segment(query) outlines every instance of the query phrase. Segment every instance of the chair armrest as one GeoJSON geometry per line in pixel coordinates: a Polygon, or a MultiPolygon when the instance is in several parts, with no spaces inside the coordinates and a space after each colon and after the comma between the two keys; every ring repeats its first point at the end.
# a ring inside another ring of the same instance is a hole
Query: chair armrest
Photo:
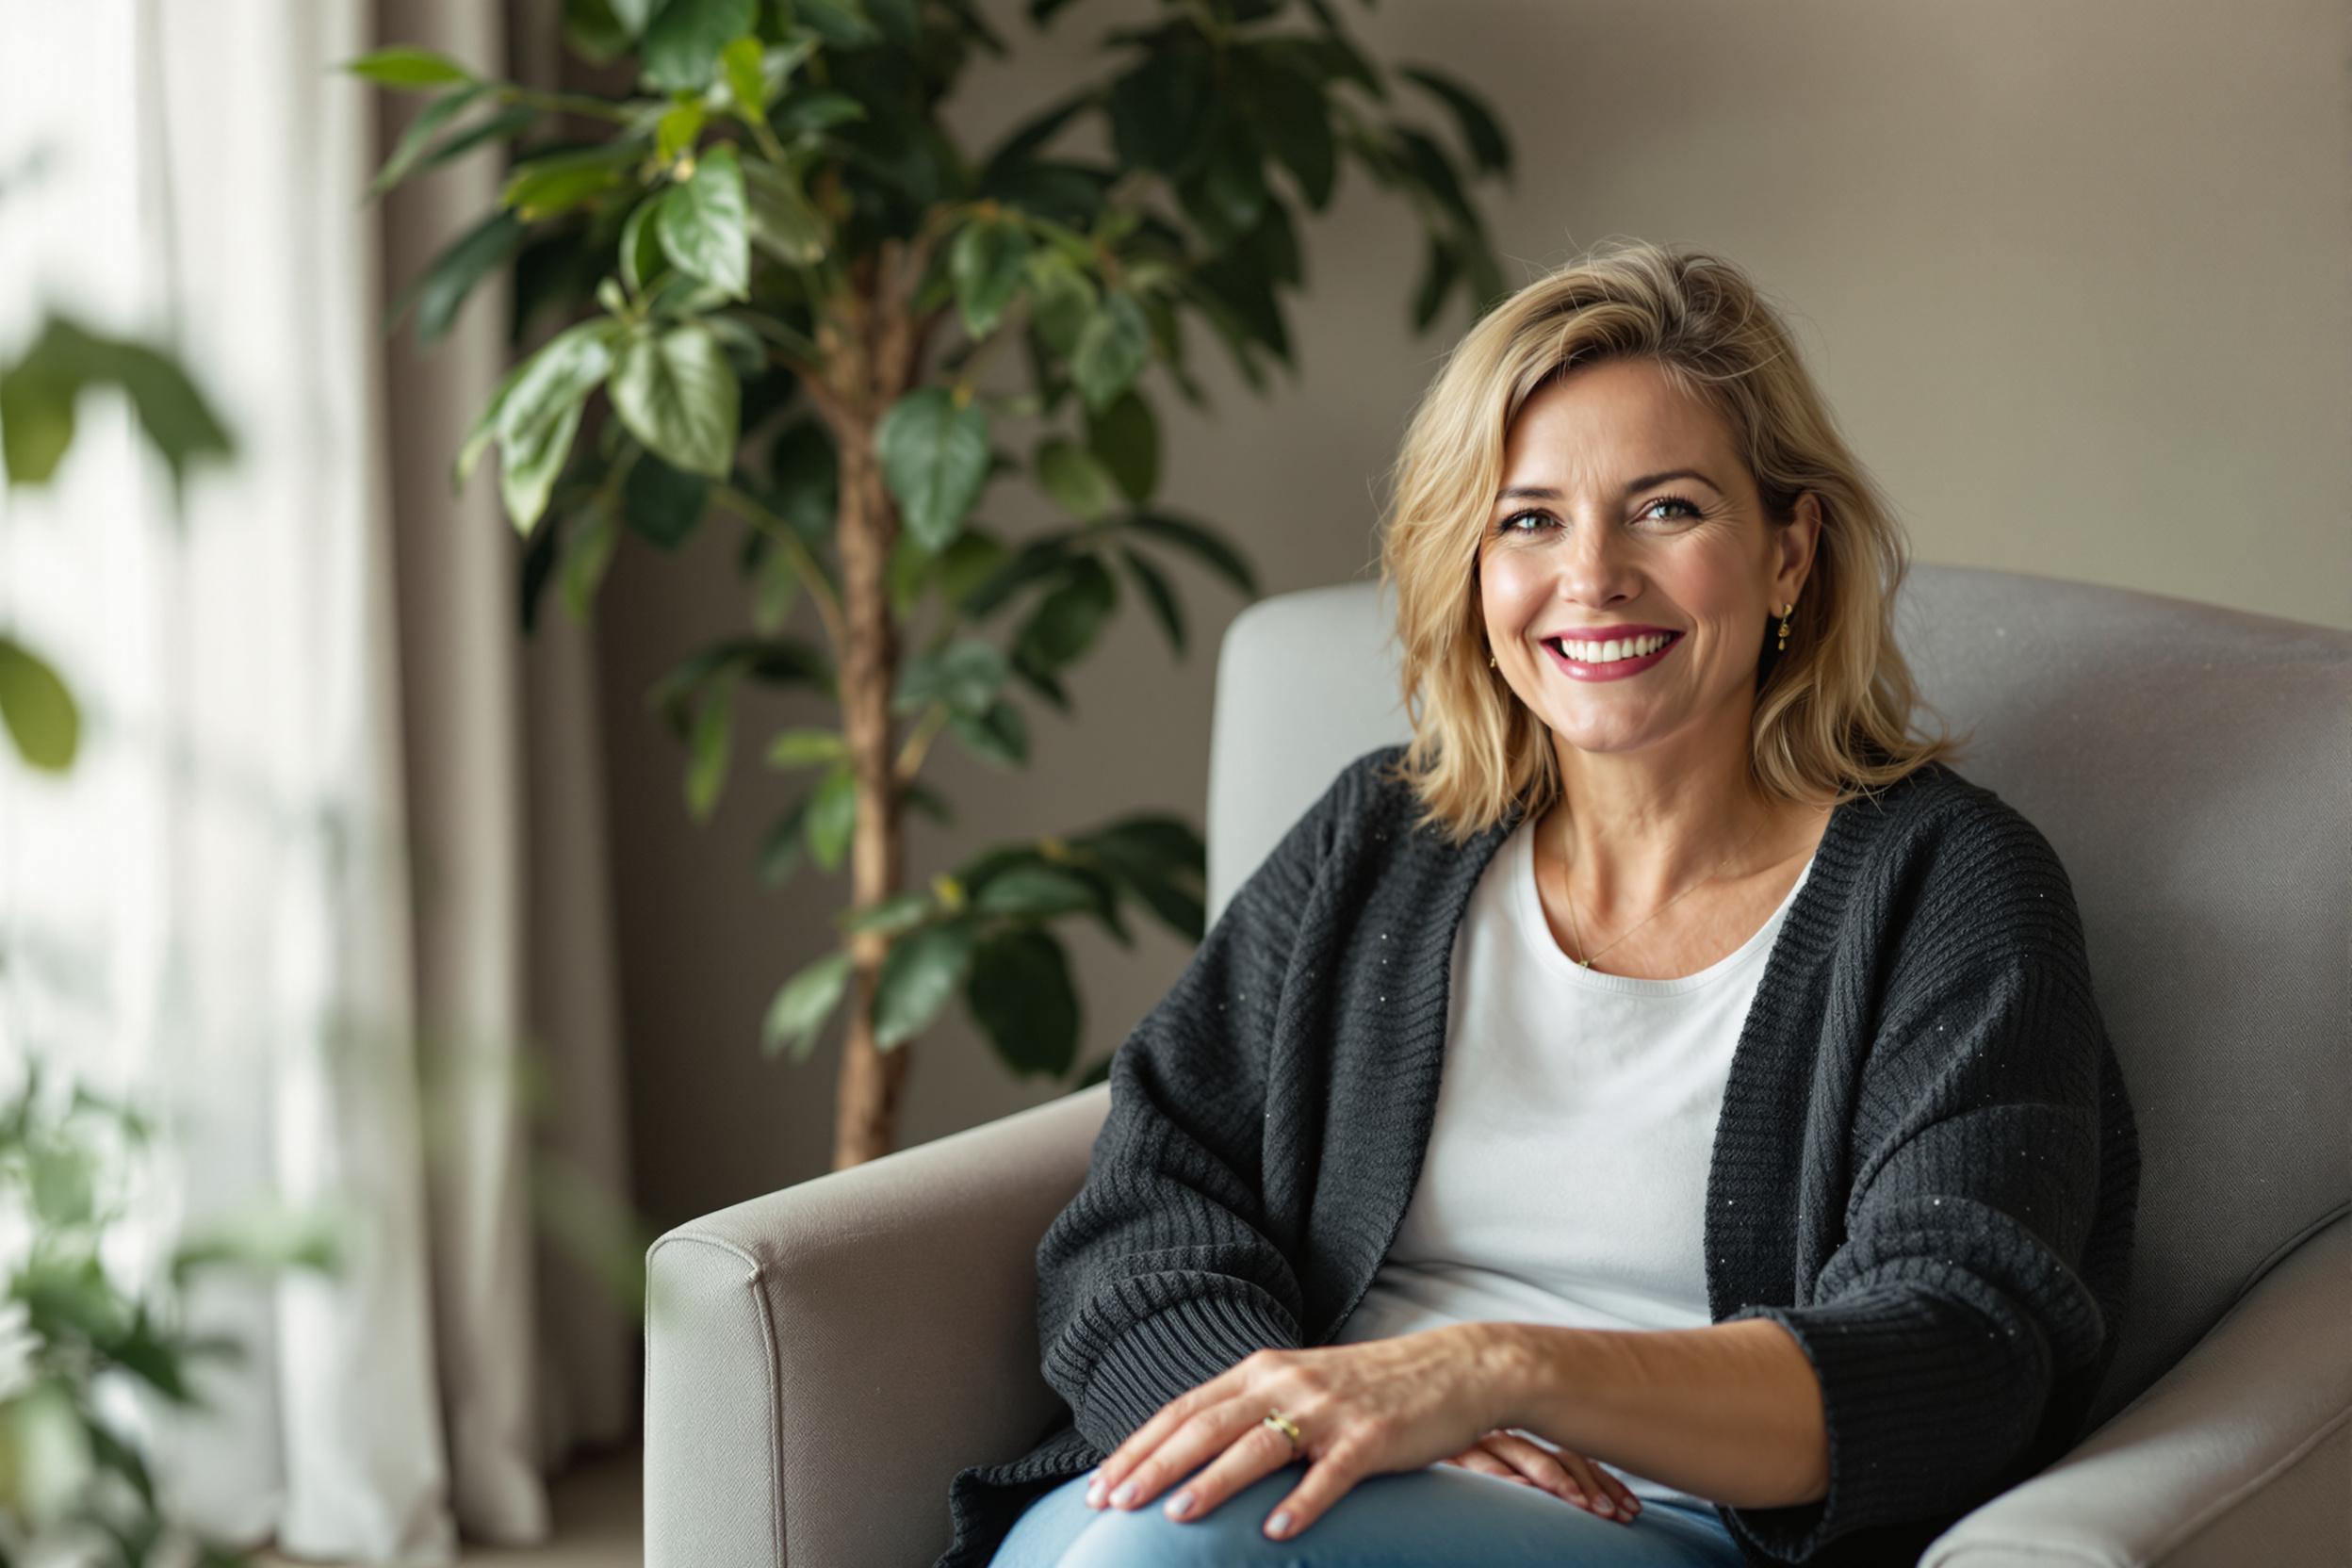
{"type": "Polygon", "coordinates": [[[1109,1098],[1100,1084],[1034,1108],[719,1211],[665,1233],[649,1249],[645,1379],[645,1540],[647,1568],[896,1568],[935,1558],[948,1535],[947,1481],[958,1467],[1018,1458],[1050,1429],[1063,1406],[1040,1374],[1035,1318],[1035,1250],[1052,1220],[1080,1189],[1109,1098]]]}
{"type": "Polygon", "coordinates": [[[2334,1568],[2352,1551],[2352,1220],[2340,1213],[2279,1260],[2170,1371],[2050,1467],[1969,1513],[1930,1545],[1920,1568],[1983,1568],[1985,1564],[2066,1561],[2169,1568],[2232,1568],[2253,1562],[2283,1568],[2334,1568]]]}

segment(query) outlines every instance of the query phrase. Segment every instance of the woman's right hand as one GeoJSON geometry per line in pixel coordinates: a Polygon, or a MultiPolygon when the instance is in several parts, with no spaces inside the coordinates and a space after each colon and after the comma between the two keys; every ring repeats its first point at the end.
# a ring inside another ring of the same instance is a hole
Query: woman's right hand
{"type": "Polygon", "coordinates": [[[1487,1433],[1462,1454],[1438,1462],[1495,1476],[1552,1493],[1602,1517],[1630,1524],[1642,1504],[1616,1478],[1584,1457],[1567,1449],[1550,1450],[1509,1430],[1499,1429],[1487,1433]]]}

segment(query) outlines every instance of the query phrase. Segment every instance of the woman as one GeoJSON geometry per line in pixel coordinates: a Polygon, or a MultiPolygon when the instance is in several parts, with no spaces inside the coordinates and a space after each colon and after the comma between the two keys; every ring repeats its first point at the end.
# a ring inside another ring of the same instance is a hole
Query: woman
{"type": "Polygon", "coordinates": [[[1111,1105],[1084,1184],[1038,1247],[1040,1346],[1071,1417],[1019,1461],[960,1472],[950,1491],[956,1538],[939,1568],[1153,1568],[1175,1563],[1575,1565],[1909,1562],[1956,1518],[2069,1448],[2117,1342],[2139,1183],[2135,1121],[2094,998],[2071,884],[2043,835],[1909,729],[1918,702],[1890,624],[1905,555],[1887,506],[1842,441],[1773,311],[1720,258],[1630,244],[1527,286],[1472,328],[1417,410],[1395,472],[1382,576],[1394,584],[1412,740],[1350,763],[1236,893],[1177,984],[1112,1057],[1111,1105]]]}

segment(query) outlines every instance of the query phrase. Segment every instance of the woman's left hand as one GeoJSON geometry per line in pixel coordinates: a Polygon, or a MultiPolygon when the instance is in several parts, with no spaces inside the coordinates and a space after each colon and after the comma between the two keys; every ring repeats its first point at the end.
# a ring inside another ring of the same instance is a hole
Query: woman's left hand
{"type": "Polygon", "coordinates": [[[1303,1349],[1260,1349],[1225,1372],[1170,1401],[1106,1456],[1087,1494],[1088,1505],[1135,1509],[1149,1505],[1169,1483],[1193,1476],[1169,1503],[1174,1518],[1202,1518],[1227,1497],[1299,1458],[1310,1462],[1305,1477],[1267,1517],[1264,1533],[1283,1540],[1300,1533],[1366,1475],[1414,1470],[1462,1453],[1486,1432],[1506,1425],[1500,1406],[1508,1396],[1498,1337],[1488,1323],[1469,1323],[1351,1344],[1303,1349]],[[1276,1408],[1299,1429],[1302,1441],[1296,1452],[1287,1434],[1264,1420],[1276,1408]]]}

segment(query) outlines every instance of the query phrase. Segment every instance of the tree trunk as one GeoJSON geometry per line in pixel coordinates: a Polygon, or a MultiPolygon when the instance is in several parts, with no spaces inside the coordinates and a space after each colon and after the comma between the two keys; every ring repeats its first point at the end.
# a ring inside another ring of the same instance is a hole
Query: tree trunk
{"type": "MultiPolygon", "coordinates": [[[[871,906],[899,890],[902,855],[895,815],[892,725],[890,705],[897,652],[887,587],[887,570],[896,531],[896,518],[867,435],[841,451],[840,532],[844,619],[849,645],[841,680],[845,739],[857,777],[857,814],[850,855],[855,906],[871,906]]],[[[892,1152],[899,1104],[914,1042],[884,1053],[874,1043],[871,1010],[888,938],[870,931],[854,937],[853,1002],[839,1084],[834,1168],[841,1169],[892,1152]]]]}

